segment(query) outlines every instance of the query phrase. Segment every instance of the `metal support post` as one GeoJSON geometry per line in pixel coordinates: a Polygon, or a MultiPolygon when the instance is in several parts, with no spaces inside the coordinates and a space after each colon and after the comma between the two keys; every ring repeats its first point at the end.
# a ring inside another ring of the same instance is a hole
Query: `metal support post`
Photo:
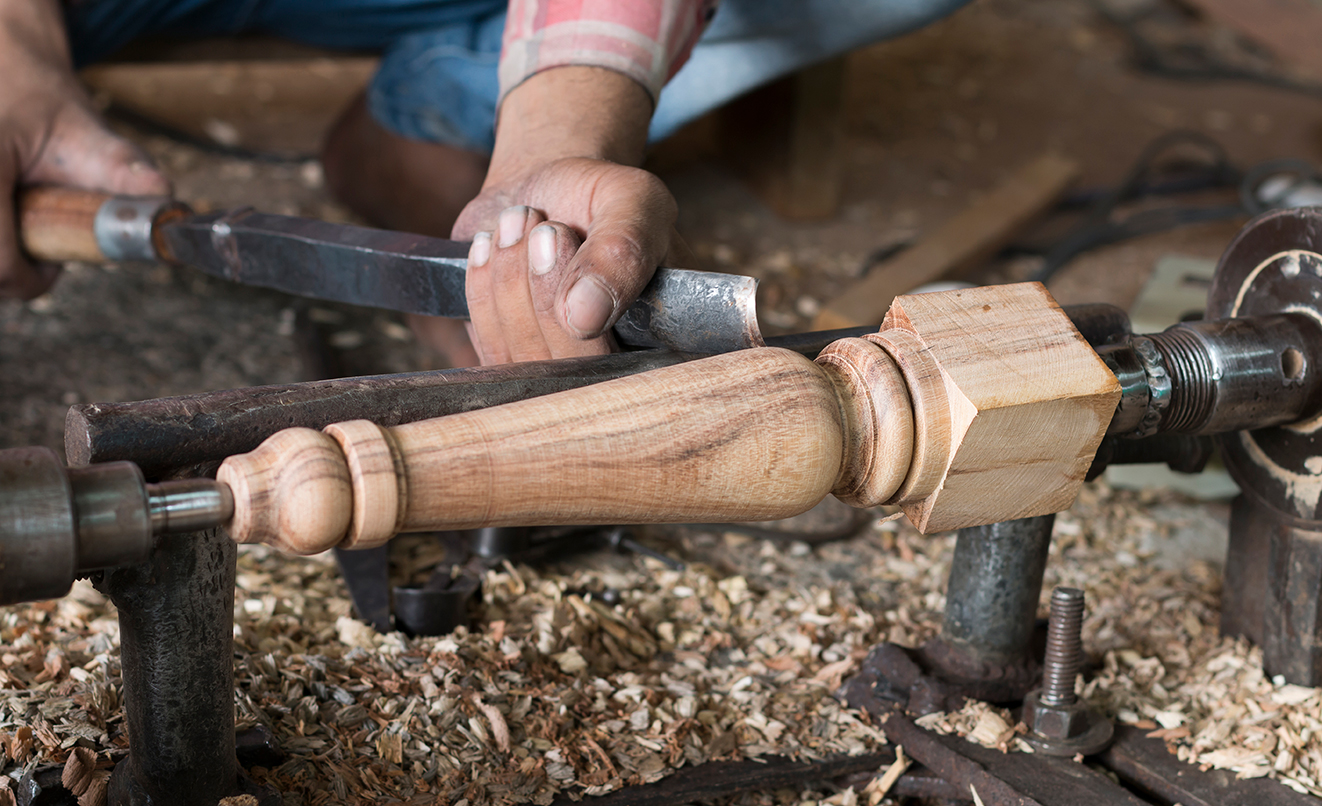
{"type": "Polygon", "coordinates": [[[1262,646],[1264,667],[1271,675],[1284,675],[1289,682],[1306,686],[1322,686],[1322,521],[1307,521],[1282,513],[1256,499],[1253,494],[1243,494],[1233,503],[1229,544],[1222,601],[1222,633],[1228,635],[1241,635],[1262,646]]]}
{"type": "Polygon", "coordinates": [[[948,582],[946,613],[941,635],[916,650],[885,642],[875,647],[844,691],[847,701],[854,705],[859,691],[868,690],[867,697],[891,700],[918,714],[960,709],[968,697],[1001,704],[1022,700],[1035,683],[1039,667],[1033,652],[1036,614],[1055,515],[1046,515],[960,530],[948,582]]]}
{"type": "Polygon", "coordinates": [[[245,793],[257,795],[262,802],[278,803],[278,796],[262,791],[242,777],[235,754],[233,647],[233,612],[237,547],[220,529],[162,537],[150,561],[108,571],[99,585],[119,609],[124,706],[131,754],[116,767],[109,786],[110,806],[213,806],[222,798],[245,793]]]}
{"type": "Polygon", "coordinates": [[[947,602],[941,639],[977,668],[992,665],[1021,665],[1028,662],[1055,514],[962,529],[958,535],[947,587],[947,602]]]}

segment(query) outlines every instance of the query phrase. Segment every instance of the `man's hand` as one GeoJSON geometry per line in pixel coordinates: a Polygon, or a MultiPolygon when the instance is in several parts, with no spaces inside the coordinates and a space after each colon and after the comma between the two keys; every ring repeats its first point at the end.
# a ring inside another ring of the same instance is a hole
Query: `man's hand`
{"type": "Polygon", "coordinates": [[[509,93],[502,106],[495,151],[483,191],[461,214],[452,233],[456,239],[472,238],[467,284],[472,338],[483,364],[598,354],[610,351],[609,328],[661,265],[691,265],[691,255],[675,231],[676,204],[660,179],[634,166],[641,161],[652,104],[643,88],[621,74],[595,67],[563,67],[539,73],[509,93]]]}
{"type": "Polygon", "coordinates": [[[32,265],[19,254],[13,192],[16,187],[41,183],[60,184],[114,193],[159,194],[170,192],[168,182],[154,169],[142,151],[105,129],[73,73],[58,0],[0,0],[0,75],[7,77],[0,89],[0,297],[32,298],[44,292],[54,282],[58,267],[32,265]]]}

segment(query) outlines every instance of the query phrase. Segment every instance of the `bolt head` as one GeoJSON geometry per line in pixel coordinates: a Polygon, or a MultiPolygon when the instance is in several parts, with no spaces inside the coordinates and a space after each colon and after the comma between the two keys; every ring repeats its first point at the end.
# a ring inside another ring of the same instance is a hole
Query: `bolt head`
{"type": "Polygon", "coordinates": [[[1043,737],[1054,739],[1068,739],[1078,736],[1087,731],[1090,725],[1089,711],[1085,704],[1079,701],[1066,706],[1054,706],[1041,703],[1039,699],[1040,692],[1032,692],[1025,698],[1023,718],[1026,725],[1035,733],[1043,737]]]}

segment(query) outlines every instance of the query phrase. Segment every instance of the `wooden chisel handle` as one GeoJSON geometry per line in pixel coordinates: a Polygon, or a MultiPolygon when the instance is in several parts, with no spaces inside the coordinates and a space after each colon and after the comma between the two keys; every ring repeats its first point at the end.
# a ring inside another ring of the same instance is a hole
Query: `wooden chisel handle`
{"type": "Polygon", "coordinates": [[[37,186],[23,190],[18,197],[20,240],[24,251],[35,260],[49,262],[76,260],[90,262],[156,259],[159,253],[154,237],[154,225],[167,218],[181,216],[189,212],[185,205],[162,196],[122,196],[58,186],[37,186]]]}
{"type": "Polygon", "coordinates": [[[324,432],[292,428],[277,434],[253,452],[225,460],[217,479],[230,485],[237,505],[230,532],[239,542],[266,542],[297,553],[315,553],[334,546],[369,548],[400,532],[471,528],[480,526],[761,520],[788,517],[808,510],[833,490],[858,504],[875,504],[889,497],[907,474],[912,438],[909,401],[899,371],[880,348],[858,338],[836,343],[818,363],[778,347],[749,349],[517,403],[388,428],[360,420],[329,426],[324,432]]]}

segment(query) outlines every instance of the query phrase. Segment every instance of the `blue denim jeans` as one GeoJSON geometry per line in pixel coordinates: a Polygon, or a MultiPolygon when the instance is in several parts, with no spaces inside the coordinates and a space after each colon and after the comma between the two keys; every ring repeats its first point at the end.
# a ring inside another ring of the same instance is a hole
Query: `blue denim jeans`
{"type": "MultiPolygon", "coordinates": [[[[452,145],[473,151],[490,152],[493,145],[495,109],[498,92],[497,66],[505,17],[506,0],[66,0],[66,20],[77,66],[102,59],[141,35],[209,36],[255,31],[327,48],[382,52],[382,63],[368,90],[368,108],[379,123],[402,136],[452,145]]],[[[660,141],[697,117],[762,84],[850,50],[911,31],[956,10],[969,0],[725,0],[685,65],[663,91],[651,123],[650,140],[660,141]]]]}

